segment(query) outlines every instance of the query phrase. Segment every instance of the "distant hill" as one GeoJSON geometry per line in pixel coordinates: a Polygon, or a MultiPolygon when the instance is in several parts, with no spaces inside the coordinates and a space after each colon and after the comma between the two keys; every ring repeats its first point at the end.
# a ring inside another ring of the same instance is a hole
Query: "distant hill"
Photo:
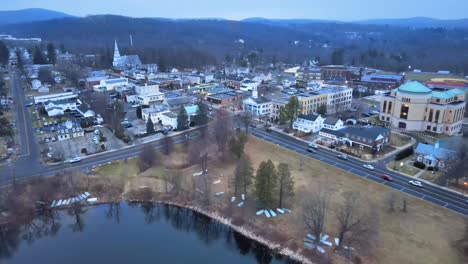
{"type": "Polygon", "coordinates": [[[467,43],[468,27],[460,29],[411,28],[398,26],[376,25],[377,22],[368,21],[363,24],[303,19],[285,20],[273,20],[258,18],[236,21],[213,19],[183,19],[135,18],[112,15],[98,15],[83,17],[69,17],[53,20],[4,25],[0,25],[0,31],[18,37],[39,37],[46,41],[64,45],[68,51],[75,53],[99,53],[106,64],[112,59],[114,40],[118,42],[121,54],[138,54],[145,63],[154,62],[176,67],[193,67],[224,62],[227,58],[240,64],[248,60],[260,63],[279,61],[290,63],[300,63],[319,57],[322,64],[351,64],[379,68],[391,71],[405,71],[410,66],[427,71],[444,69],[460,73],[468,73],[468,47],[467,43]],[[343,57],[332,61],[332,53],[342,51],[343,57]],[[133,47],[130,47],[130,34],[133,40],[133,47]]]}
{"type": "Polygon", "coordinates": [[[329,20],[307,19],[278,19],[256,18],[248,18],[241,21],[245,22],[254,23],[259,23],[280,26],[293,26],[309,24],[322,23],[349,24],[372,25],[383,25],[404,27],[419,28],[468,28],[468,19],[445,20],[423,17],[413,17],[415,18],[395,19],[377,19],[354,21],[348,21],[348,22],[336,20],[329,20]]]}
{"type": "Polygon", "coordinates": [[[363,24],[398,26],[406,27],[421,28],[468,28],[468,19],[443,20],[439,19],[430,18],[424,17],[413,17],[415,18],[397,19],[376,19],[359,21],[355,21],[354,23],[363,24]]]}
{"type": "Polygon", "coordinates": [[[21,23],[28,22],[41,21],[55,19],[68,17],[72,16],[61,12],[44,9],[36,8],[32,8],[30,9],[17,10],[5,11],[0,11],[0,25],[11,24],[21,23]]]}

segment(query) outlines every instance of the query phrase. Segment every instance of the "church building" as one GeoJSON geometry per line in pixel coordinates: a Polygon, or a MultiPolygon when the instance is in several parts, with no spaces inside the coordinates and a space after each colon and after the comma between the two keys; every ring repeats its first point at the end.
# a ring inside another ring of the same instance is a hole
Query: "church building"
{"type": "Polygon", "coordinates": [[[116,40],[115,42],[114,54],[113,61],[113,65],[114,69],[118,70],[122,70],[134,68],[141,66],[141,62],[139,56],[137,55],[127,55],[121,56],[118,47],[116,40]]]}

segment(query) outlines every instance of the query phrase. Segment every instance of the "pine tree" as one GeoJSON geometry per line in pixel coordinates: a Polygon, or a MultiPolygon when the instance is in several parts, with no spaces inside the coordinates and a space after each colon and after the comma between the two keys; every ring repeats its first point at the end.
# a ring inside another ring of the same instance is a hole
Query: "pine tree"
{"type": "Polygon", "coordinates": [[[229,142],[229,146],[232,153],[239,159],[240,159],[244,152],[244,148],[245,144],[247,141],[247,136],[244,132],[240,132],[242,133],[239,133],[238,137],[233,136],[229,142]]]}
{"type": "Polygon", "coordinates": [[[36,64],[46,64],[46,59],[45,61],[44,55],[42,51],[39,46],[35,46],[33,53],[33,63],[36,64]]]}
{"type": "Polygon", "coordinates": [[[318,107],[317,112],[318,114],[322,115],[326,115],[327,111],[327,109],[326,104],[322,104],[318,107]]]}
{"type": "Polygon", "coordinates": [[[154,127],[154,125],[152,120],[149,116],[148,119],[146,129],[146,133],[149,135],[153,134],[155,132],[154,127]]]}
{"type": "Polygon", "coordinates": [[[302,107],[297,97],[296,96],[292,96],[291,98],[290,96],[288,103],[280,108],[280,120],[283,122],[289,122],[289,127],[292,128],[293,123],[297,117],[302,111],[302,107]]]}
{"type": "Polygon", "coordinates": [[[0,41],[0,65],[6,65],[8,63],[9,57],[9,51],[7,47],[4,42],[0,41]]]}
{"type": "Polygon", "coordinates": [[[142,119],[142,107],[140,106],[139,105],[136,109],[136,115],[138,119],[142,119]]]}
{"type": "Polygon", "coordinates": [[[183,130],[187,129],[188,125],[188,115],[184,107],[180,107],[182,108],[180,109],[177,117],[177,122],[178,130],[183,130]]]}
{"type": "Polygon", "coordinates": [[[57,59],[57,53],[56,55],[55,45],[54,47],[53,43],[48,43],[47,46],[47,59],[50,64],[55,64],[57,59]]]}
{"type": "Polygon", "coordinates": [[[195,118],[194,120],[196,125],[199,126],[204,125],[208,123],[208,110],[206,105],[202,103],[198,103],[197,105],[198,107],[195,118]]]}
{"type": "Polygon", "coordinates": [[[259,166],[256,173],[255,182],[255,195],[260,204],[266,208],[274,206],[275,199],[273,194],[274,194],[276,190],[277,178],[275,167],[272,161],[268,160],[269,161],[263,161],[259,166]]]}
{"type": "Polygon", "coordinates": [[[234,177],[233,181],[234,193],[237,197],[240,193],[242,190],[242,194],[247,194],[247,190],[250,185],[252,184],[253,172],[253,168],[251,167],[251,163],[250,159],[246,156],[244,154],[238,161],[235,168],[234,177]]]}
{"type": "Polygon", "coordinates": [[[286,198],[291,197],[294,195],[294,181],[291,175],[290,170],[288,164],[282,163],[280,163],[277,168],[278,180],[279,180],[278,185],[279,183],[279,207],[281,208],[283,207],[283,203],[286,198]]]}

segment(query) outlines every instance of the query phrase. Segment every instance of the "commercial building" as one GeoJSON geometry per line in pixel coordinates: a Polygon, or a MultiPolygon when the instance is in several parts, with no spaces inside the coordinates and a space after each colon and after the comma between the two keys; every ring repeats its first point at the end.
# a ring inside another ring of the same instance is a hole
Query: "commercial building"
{"type": "Polygon", "coordinates": [[[429,131],[434,133],[451,135],[458,134],[462,126],[462,122],[465,109],[465,93],[458,89],[447,90],[445,91],[432,90],[418,82],[408,82],[387,94],[382,96],[380,112],[380,120],[390,123],[392,127],[410,131],[429,131]]]}
{"type": "Polygon", "coordinates": [[[380,74],[374,73],[362,76],[360,84],[368,89],[368,91],[374,92],[378,90],[384,91],[388,91],[394,89],[398,87],[404,83],[404,76],[400,75],[380,74]]]}

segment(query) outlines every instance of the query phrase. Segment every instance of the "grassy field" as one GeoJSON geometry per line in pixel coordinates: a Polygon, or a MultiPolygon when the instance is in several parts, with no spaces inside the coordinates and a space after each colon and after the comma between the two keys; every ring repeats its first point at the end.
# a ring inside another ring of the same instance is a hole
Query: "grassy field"
{"type": "Polygon", "coordinates": [[[414,176],[416,174],[421,170],[411,165],[413,157],[409,157],[399,161],[393,161],[388,164],[387,163],[387,168],[393,170],[394,166],[400,172],[410,176],[414,176]],[[400,165],[403,163],[403,166],[400,165]]]}
{"type": "MultiPolygon", "coordinates": [[[[303,169],[299,170],[299,162],[302,157],[293,152],[251,137],[248,142],[246,151],[253,161],[255,168],[263,160],[271,159],[274,163],[285,162],[291,165],[296,184],[296,193],[293,210],[300,212],[300,203],[314,187],[326,187],[332,189],[334,194],[331,203],[331,208],[335,207],[342,202],[341,193],[352,190],[360,193],[370,202],[379,208],[380,222],[380,243],[376,258],[381,263],[464,263],[460,256],[451,243],[459,238],[463,231],[463,216],[457,214],[429,203],[400,193],[400,200],[403,196],[407,200],[409,209],[408,213],[388,213],[384,202],[385,196],[392,190],[388,188],[350,174],[312,159],[305,159],[303,169]]],[[[332,222],[333,210],[331,210],[325,227],[326,233],[332,236],[336,235],[336,223],[332,222]]],[[[303,225],[298,217],[289,223],[301,229],[303,225]]],[[[304,236],[306,230],[302,230],[304,236]]],[[[296,239],[302,240],[302,236],[296,239]]]]}
{"type": "Polygon", "coordinates": [[[421,81],[421,82],[430,81],[433,79],[437,79],[440,80],[442,79],[455,81],[453,80],[461,81],[465,81],[462,77],[454,75],[436,74],[426,73],[422,73],[406,72],[405,78],[406,80],[421,81]]]}
{"type": "MultiPolygon", "coordinates": [[[[367,202],[375,206],[379,214],[379,239],[378,248],[370,258],[363,263],[422,263],[426,264],[437,263],[465,263],[452,244],[463,234],[464,217],[450,211],[413,197],[398,193],[396,207],[400,207],[404,198],[407,202],[408,212],[404,213],[400,211],[389,213],[385,201],[387,195],[393,191],[386,187],[372,182],[312,159],[301,156],[296,153],[250,136],[244,152],[252,159],[252,165],[256,169],[261,161],[270,159],[277,165],[281,162],[289,164],[295,183],[295,197],[286,203],[287,208],[294,210],[292,215],[267,219],[255,216],[255,209],[251,196],[247,194],[247,205],[241,209],[230,205],[230,183],[234,169],[234,162],[221,162],[212,157],[208,168],[213,181],[221,181],[213,186],[212,193],[223,191],[227,194],[224,198],[213,198],[218,205],[226,207],[226,213],[236,221],[241,221],[243,227],[254,230],[257,234],[272,238],[274,232],[285,235],[276,237],[281,245],[303,250],[306,255],[312,252],[303,248],[303,238],[308,231],[302,219],[302,205],[313,190],[324,187],[332,191],[332,196],[325,224],[325,233],[333,238],[337,236],[335,216],[335,208],[343,202],[342,193],[349,191],[359,192],[367,202]]],[[[138,158],[129,159],[108,164],[96,168],[96,174],[124,179],[126,191],[147,187],[163,192],[163,183],[159,178],[185,162],[184,151],[178,146],[173,156],[163,158],[163,165],[157,166],[139,175],[138,158]]],[[[192,188],[192,174],[201,169],[197,166],[177,170],[184,177],[183,184],[184,188],[188,193],[192,188]]]]}

